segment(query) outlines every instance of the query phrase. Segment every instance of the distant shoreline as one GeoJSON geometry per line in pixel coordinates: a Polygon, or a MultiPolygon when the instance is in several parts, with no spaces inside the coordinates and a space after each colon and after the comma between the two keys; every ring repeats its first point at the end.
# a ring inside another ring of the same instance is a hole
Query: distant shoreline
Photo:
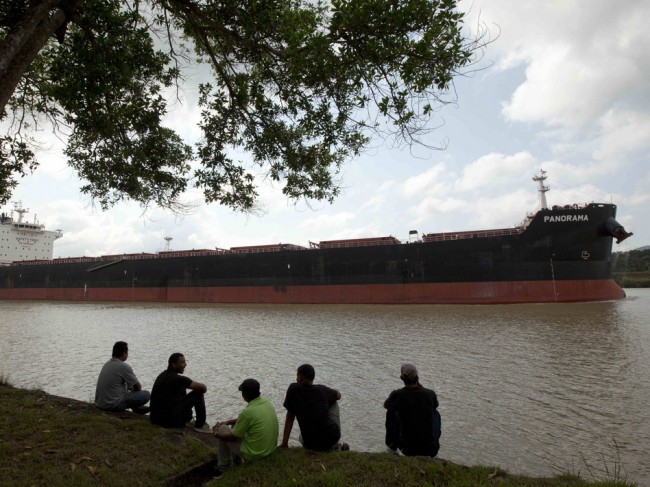
{"type": "Polygon", "coordinates": [[[650,288],[650,271],[643,271],[641,272],[617,272],[613,273],[613,277],[615,281],[620,287],[625,288],[650,288]]]}

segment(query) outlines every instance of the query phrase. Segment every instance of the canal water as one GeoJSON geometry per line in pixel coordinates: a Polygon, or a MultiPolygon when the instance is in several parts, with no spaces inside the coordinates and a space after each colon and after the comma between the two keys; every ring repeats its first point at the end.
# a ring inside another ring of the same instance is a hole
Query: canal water
{"type": "Polygon", "coordinates": [[[244,404],[236,387],[247,376],[260,380],[262,391],[275,404],[282,426],[284,422],[283,397],[300,364],[308,362],[316,367],[316,381],[340,390],[343,438],[357,451],[384,451],[384,400],[393,389],[400,387],[399,364],[410,361],[418,367],[422,384],[437,391],[443,423],[440,457],[459,463],[496,465],[515,473],[546,476],[570,472],[589,479],[618,477],[650,486],[650,458],[646,452],[650,441],[650,290],[627,290],[628,299],[606,303],[484,306],[406,305],[201,305],[104,303],[0,302],[0,374],[17,387],[39,388],[54,394],[92,401],[98,372],[118,339],[130,343],[129,361],[144,387],[149,389],[173,352],[184,352],[188,363],[185,375],[208,386],[206,398],[209,422],[236,416],[244,404]]]}

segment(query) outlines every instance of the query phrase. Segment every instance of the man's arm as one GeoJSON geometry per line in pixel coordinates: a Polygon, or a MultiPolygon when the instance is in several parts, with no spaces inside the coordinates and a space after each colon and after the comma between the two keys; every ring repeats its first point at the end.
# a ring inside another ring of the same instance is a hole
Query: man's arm
{"type": "Polygon", "coordinates": [[[239,440],[239,438],[235,436],[232,432],[226,433],[221,433],[217,431],[215,432],[213,427],[213,435],[217,438],[224,441],[229,442],[233,442],[239,440]]]}
{"type": "Polygon", "coordinates": [[[287,410],[284,429],[282,442],[280,445],[281,448],[288,448],[288,443],[290,435],[295,419],[295,413],[291,412],[292,411],[287,410]]]}
{"type": "Polygon", "coordinates": [[[140,391],[142,387],[134,373],[132,367],[128,364],[122,361],[122,371],[121,375],[123,380],[126,384],[127,390],[135,392],[140,391]]]}
{"type": "Polygon", "coordinates": [[[206,385],[198,382],[192,381],[188,388],[194,391],[200,392],[205,394],[207,392],[207,388],[206,385]]]}
{"type": "Polygon", "coordinates": [[[218,432],[219,428],[224,425],[231,426],[235,424],[238,418],[232,418],[225,421],[220,422],[216,422],[212,429],[214,436],[219,439],[228,442],[232,442],[240,439],[236,436],[231,433],[233,432],[226,433],[222,433],[218,432]]]}

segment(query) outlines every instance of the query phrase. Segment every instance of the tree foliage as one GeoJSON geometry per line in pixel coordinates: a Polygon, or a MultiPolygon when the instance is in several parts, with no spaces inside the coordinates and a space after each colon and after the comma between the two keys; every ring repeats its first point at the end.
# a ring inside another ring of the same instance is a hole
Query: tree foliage
{"type": "Polygon", "coordinates": [[[643,250],[635,250],[624,252],[614,252],[612,255],[612,271],[617,273],[650,271],[650,249],[645,249],[643,250]]]}
{"type": "Polygon", "coordinates": [[[37,168],[32,130],[46,121],[68,139],[65,154],[85,184],[81,189],[105,208],[124,198],[173,208],[189,184],[203,190],[205,199],[247,212],[256,206],[256,176],[263,175],[280,184],[288,197],[331,201],[339,192],[337,176],[341,163],[363,151],[373,137],[394,137],[397,143],[415,143],[430,129],[436,109],[453,99],[453,77],[469,67],[485,42],[481,36],[468,38],[462,29],[463,15],[456,10],[456,0],[133,0],[4,0],[0,6],[0,116],[3,120],[0,157],[0,201],[6,202],[16,184],[16,178],[37,168]],[[211,81],[199,86],[202,139],[193,148],[164,124],[171,93],[186,81],[186,68],[197,63],[211,67],[211,81]]]}

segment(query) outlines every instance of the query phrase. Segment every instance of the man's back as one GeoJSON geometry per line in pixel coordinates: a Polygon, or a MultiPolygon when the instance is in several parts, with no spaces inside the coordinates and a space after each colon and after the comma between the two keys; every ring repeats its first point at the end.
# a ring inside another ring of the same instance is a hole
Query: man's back
{"type": "Polygon", "coordinates": [[[95,404],[102,409],[111,409],[118,406],[123,396],[129,391],[126,389],[136,383],[137,379],[130,365],[117,358],[111,358],[102,368],[97,381],[95,399],[95,404]]]}
{"type": "Polygon", "coordinates": [[[190,385],[192,380],[187,377],[170,370],[164,370],[155,380],[151,393],[150,405],[151,409],[150,414],[150,419],[154,423],[166,426],[182,426],[180,425],[172,425],[175,407],[186,396],[186,390],[190,385]]]}
{"type": "Polygon", "coordinates": [[[232,434],[243,440],[241,446],[241,452],[246,460],[254,460],[264,458],[273,452],[277,447],[279,431],[279,426],[276,412],[272,403],[265,397],[260,396],[248,402],[248,404],[240,414],[232,430],[232,434]]]}
{"type": "Polygon", "coordinates": [[[338,425],[331,416],[329,409],[338,400],[338,391],[322,385],[292,383],[287,391],[284,407],[295,414],[299,424],[305,448],[316,450],[330,450],[340,438],[340,430],[338,425]]]}
{"type": "Polygon", "coordinates": [[[399,426],[397,442],[400,449],[405,455],[420,455],[435,456],[439,449],[440,426],[438,414],[436,419],[438,403],[437,397],[434,391],[420,386],[415,387],[406,387],[393,391],[385,402],[385,406],[388,410],[388,414],[396,414],[399,426]]]}

